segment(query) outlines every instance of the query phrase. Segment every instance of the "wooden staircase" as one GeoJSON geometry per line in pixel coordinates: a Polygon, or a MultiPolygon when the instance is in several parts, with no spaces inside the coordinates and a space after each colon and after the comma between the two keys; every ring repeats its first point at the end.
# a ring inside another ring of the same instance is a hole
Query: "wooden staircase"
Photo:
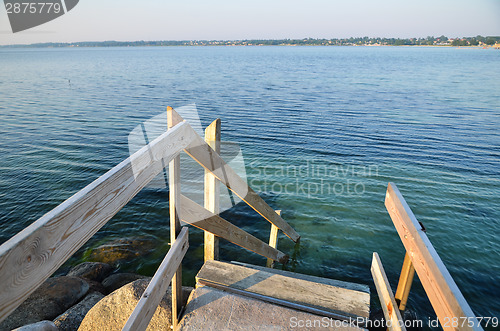
{"type": "Polygon", "coordinates": [[[369,315],[370,294],[368,286],[306,275],[236,262],[230,263],[208,260],[196,276],[196,289],[191,293],[182,319],[179,325],[179,330],[238,330],[267,329],[286,330],[290,329],[353,330],[363,330],[357,322],[366,320],[369,315]]]}
{"type": "MultiPolygon", "coordinates": [[[[301,236],[270,206],[219,156],[220,134],[220,120],[216,120],[205,130],[205,140],[172,108],[167,107],[168,130],[0,246],[0,323],[10,314],[108,221],[156,176],[163,173],[167,163],[169,168],[169,203],[171,247],[122,330],[129,331],[145,331],[168,286],[172,282],[172,324],[174,329],[203,330],[266,330],[273,329],[312,330],[316,329],[357,330],[362,329],[369,316],[370,295],[368,286],[338,281],[245,264],[214,261],[218,258],[218,239],[223,239],[267,258],[267,265],[272,266],[274,262],[286,263],[289,257],[276,246],[279,230],[297,244],[301,236]],[[269,244],[222,218],[219,213],[219,181],[271,224],[269,244]],[[180,325],[182,294],[182,261],[189,245],[188,227],[181,227],[181,221],[205,231],[205,263],[196,278],[197,287],[191,294],[180,325]],[[204,207],[180,194],[180,154],[182,150],[203,167],[205,174],[204,207]]],[[[394,296],[378,254],[373,255],[372,272],[384,315],[390,331],[406,331],[400,312],[405,309],[414,274],[418,276],[441,324],[447,330],[482,330],[480,322],[476,317],[427,237],[425,228],[416,218],[395,185],[390,182],[386,195],[386,206],[407,253],[404,261],[399,284],[394,296]],[[450,321],[460,320],[462,325],[454,326],[450,321]]]]}

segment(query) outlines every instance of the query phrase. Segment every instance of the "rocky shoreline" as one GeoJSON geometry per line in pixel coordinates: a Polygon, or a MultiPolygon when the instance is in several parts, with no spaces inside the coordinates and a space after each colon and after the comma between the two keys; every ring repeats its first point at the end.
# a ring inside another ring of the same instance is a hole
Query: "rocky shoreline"
{"type": "MultiPolygon", "coordinates": [[[[34,292],[11,314],[0,324],[0,331],[8,331],[12,330],[21,331],[50,331],[54,330],[65,331],[80,330],[84,331],[97,330],[121,330],[147,286],[151,278],[136,274],[120,272],[110,264],[99,262],[84,262],[72,268],[65,276],[51,277],[46,281],[34,292]]],[[[170,330],[171,318],[171,296],[169,288],[149,325],[148,330],[170,330]]],[[[186,300],[192,288],[184,287],[184,296],[186,300]]]]}

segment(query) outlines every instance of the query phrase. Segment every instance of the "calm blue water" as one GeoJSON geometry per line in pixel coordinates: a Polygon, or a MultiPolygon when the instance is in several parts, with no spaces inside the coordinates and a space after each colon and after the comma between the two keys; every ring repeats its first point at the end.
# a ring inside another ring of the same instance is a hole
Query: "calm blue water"
{"type": "MultiPolygon", "coordinates": [[[[249,181],[273,208],[283,210],[283,216],[302,236],[300,247],[294,252],[294,244],[284,236],[280,237],[279,248],[295,258],[291,267],[300,272],[372,285],[370,270],[372,252],[378,251],[395,290],[405,251],[383,204],[388,181],[395,182],[420,221],[425,224],[430,239],[476,314],[482,316],[500,316],[500,278],[500,108],[500,51],[487,49],[382,47],[173,47],[165,48],[11,49],[0,49],[0,244],[129,156],[126,137],[138,124],[164,111],[167,105],[178,107],[195,102],[204,127],[219,116],[222,120],[223,140],[240,142],[249,181]]],[[[153,257],[122,267],[145,273],[153,272],[168,248],[168,191],[146,188],[86,244],[69,263],[78,263],[86,249],[116,237],[145,236],[154,238],[159,248],[153,257]]],[[[247,207],[239,206],[225,212],[224,217],[266,241],[270,225],[247,207]]],[[[191,230],[191,249],[185,261],[186,282],[202,264],[202,232],[191,230]]],[[[264,264],[264,259],[229,244],[222,244],[222,259],[264,264]]],[[[431,308],[417,281],[408,306],[425,318],[430,315],[431,308]]]]}

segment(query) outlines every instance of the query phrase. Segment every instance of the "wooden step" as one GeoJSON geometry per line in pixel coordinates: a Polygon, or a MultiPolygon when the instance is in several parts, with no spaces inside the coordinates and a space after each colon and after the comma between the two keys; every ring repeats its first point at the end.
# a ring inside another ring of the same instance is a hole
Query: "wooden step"
{"type": "Polygon", "coordinates": [[[366,330],[348,322],[336,320],[289,308],[263,301],[206,286],[202,286],[192,291],[178,328],[179,330],[188,331],[194,330],[198,331],[213,330],[239,330],[243,331],[254,330],[272,330],[309,331],[313,330],[360,331],[366,330]]]}
{"type": "Polygon", "coordinates": [[[328,279],[250,265],[244,265],[210,260],[206,262],[199,272],[196,278],[197,286],[209,286],[280,305],[308,312],[341,320],[355,319],[359,317],[368,319],[369,315],[370,294],[368,286],[332,280],[328,279]]]}
{"type": "Polygon", "coordinates": [[[320,277],[298,273],[279,269],[275,269],[261,266],[254,265],[237,261],[231,261],[231,265],[232,264],[238,265],[254,269],[279,274],[285,276],[304,280],[333,286],[352,290],[366,293],[370,294],[370,289],[368,285],[349,282],[343,281],[320,277]]]}

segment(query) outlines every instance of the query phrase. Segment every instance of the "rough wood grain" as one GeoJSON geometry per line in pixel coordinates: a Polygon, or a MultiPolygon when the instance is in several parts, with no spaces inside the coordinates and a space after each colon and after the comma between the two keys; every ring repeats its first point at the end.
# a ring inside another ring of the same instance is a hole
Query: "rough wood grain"
{"type": "Polygon", "coordinates": [[[270,303],[276,306],[291,308],[295,311],[294,315],[296,316],[302,312],[310,313],[318,317],[320,316],[327,317],[333,320],[341,321],[348,325],[348,328],[357,328],[364,327],[365,323],[364,319],[344,316],[345,315],[322,309],[302,304],[255,293],[207,281],[203,281],[197,288],[197,290],[209,288],[214,289],[221,290],[228,293],[235,294],[241,297],[256,299],[258,300],[255,304],[260,308],[265,303],[270,303]]]}
{"type": "Polygon", "coordinates": [[[167,290],[170,282],[180,265],[186,253],[189,246],[188,239],[188,227],[183,227],[179,235],[163,260],[128,320],[122,330],[127,331],[145,331],[160,302],[167,290]]]}
{"type": "Polygon", "coordinates": [[[396,302],[394,296],[378,254],[374,252],[372,261],[371,270],[372,275],[384,314],[387,327],[389,331],[406,331],[405,326],[396,302]]]}
{"type": "MultiPolygon", "coordinates": [[[[215,214],[219,214],[220,204],[220,183],[214,175],[209,171],[205,169],[204,184],[204,207],[215,214]]],[[[221,120],[216,118],[205,130],[205,142],[218,154],[220,154],[221,134],[221,120]]],[[[205,231],[204,234],[204,260],[219,260],[219,238],[209,232],[205,231]]]]}
{"type": "Polygon", "coordinates": [[[249,268],[268,272],[282,275],[287,277],[300,279],[312,282],[319,283],[332,286],[365,293],[370,294],[370,289],[368,285],[337,280],[309,275],[288,271],[280,269],[273,269],[261,266],[255,265],[250,264],[237,261],[231,261],[231,263],[249,268]]]}
{"type": "Polygon", "coordinates": [[[163,169],[162,161],[167,163],[192,141],[194,134],[188,123],[182,123],[165,133],[96,180],[0,246],[0,321],[4,319],[51,275],[78,249],[163,169]]]}
{"type": "Polygon", "coordinates": [[[204,230],[212,233],[217,236],[227,240],[237,245],[247,249],[265,257],[284,263],[288,260],[288,256],[248,233],[204,208],[188,198],[182,195],[181,198],[181,211],[180,216],[182,221],[204,230]]]}
{"type": "Polygon", "coordinates": [[[207,261],[199,272],[196,278],[198,283],[208,285],[213,284],[217,284],[281,300],[312,307],[316,309],[331,312],[349,318],[355,318],[359,317],[368,318],[369,314],[369,309],[370,297],[369,293],[356,291],[301,279],[286,276],[272,272],[268,272],[245,267],[238,265],[216,261],[207,261]]]}
{"type": "MultiPolygon", "coordinates": [[[[180,220],[178,215],[178,211],[180,202],[181,187],[180,160],[180,155],[177,155],[169,164],[169,205],[170,227],[170,242],[172,246],[175,242],[181,230],[180,220]]],[[[181,310],[181,303],[183,302],[182,293],[182,265],[179,266],[172,280],[172,322],[174,329],[177,327],[179,314],[181,310]]],[[[177,114],[172,107],[167,107],[167,125],[169,130],[170,130],[183,121],[177,114]]]]}
{"type": "Polygon", "coordinates": [[[386,195],[385,204],[388,211],[419,278],[436,313],[442,325],[445,330],[482,330],[476,319],[474,314],[448,271],[416,218],[394,183],[389,183],[386,195]],[[467,321],[474,321],[474,326],[470,327],[467,322],[457,327],[453,327],[450,321],[453,317],[468,319],[467,321]]]}
{"type": "Polygon", "coordinates": [[[303,309],[313,309],[309,307],[299,306],[292,308],[283,304],[278,300],[270,303],[271,298],[260,296],[251,298],[248,293],[236,294],[238,290],[225,288],[221,290],[206,286],[196,288],[191,292],[182,321],[180,323],[181,330],[237,330],[244,331],[251,330],[255,331],[260,330],[269,331],[274,330],[291,331],[296,330],[305,331],[355,331],[366,330],[356,326],[356,322],[333,320],[326,318],[321,314],[316,314],[315,309],[311,312],[303,309]],[[294,321],[304,321],[303,326],[293,325],[294,321]],[[307,320],[308,326],[304,325],[307,320]]]}

